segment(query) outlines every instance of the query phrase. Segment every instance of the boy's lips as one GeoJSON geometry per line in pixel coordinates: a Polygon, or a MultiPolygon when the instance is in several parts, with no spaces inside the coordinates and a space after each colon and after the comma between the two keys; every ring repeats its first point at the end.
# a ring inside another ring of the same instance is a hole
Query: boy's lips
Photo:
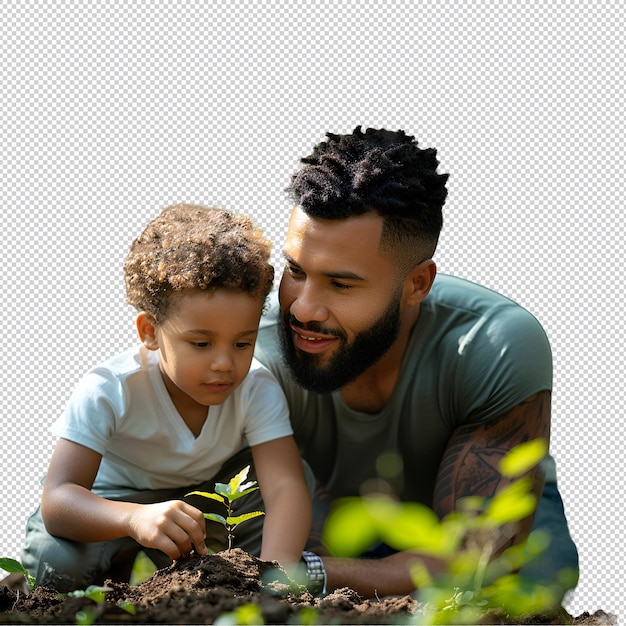
{"type": "Polygon", "coordinates": [[[212,382],[203,383],[204,387],[213,392],[223,392],[227,391],[231,389],[233,385],[233,381],[214,381],[212,382]]]}
{"type": "Polygon", "coordinates": [[[294,343],[297,348],[304,352],[315,354],[325,351],[329,346],[335,343],[339,338],[335,336],[317,333],[303,330],[292,326],[292,331],[294,334],[294,343]]]}

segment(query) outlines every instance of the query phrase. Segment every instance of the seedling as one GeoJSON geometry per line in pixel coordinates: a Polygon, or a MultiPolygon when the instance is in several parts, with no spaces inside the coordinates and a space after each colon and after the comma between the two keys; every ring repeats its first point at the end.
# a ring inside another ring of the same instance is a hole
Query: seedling
{"type": "Polygon", "coordinates": [[[24,567],[20,562],[14,559],[10,558],[0,558],[0,569],[4,570],[10,573],[16,573],[23,574],[28,584],[29,589],[32,591],[36,584],[36,580],[24,567]]]}
{"type": "Polygon", "coordinates": [[[73,591],[66,594],[68,597],[83,598],[83,597],[88,598],[98,604],[104,603],[108,592],[112,591],[112,588],[104,586],[90,585],[86,589],[73,591]]]}
{"type": "MultiPolygon", "coordinates": [[[[109,587],[95,585],[91,585],[83,590],[77,590],[63,594],[59,594],[59,598],[64,596],[78,598],[87,598],[99,605],[104,605],[107,594],[113,589],[109,587]]],[[[76,613],[75,618],[77,626],[90,626],[94,623],[97,616],[97,612],[91,609],[87,608],[76,613]]],[[[123,600],[118,600],[116,605],[131,615],[135,615],[135,606],[123,600]]]]}
{"type": "Polygon", "coordinates": [[[326,544],[334,555],[357,556],[379,540],[399,551],[413,551],[417,556],[411,572],[420,604],[426,607],[426,615],[420,616],[420,623],[441,624],[458,624],[479,623],[489,611],[502,612],[512,616],[546,613],[557,609],[559,590],[524,578],[517,572],[520,568],[545,550],[548,540],[544,533],[533,532],[523,544],[503,549],[516,533],[518,524],[535,510],[537,502],[532,492],[532,480],[527,474],[547,453],[547,444],[540,439],[519,445],[504,456],[498,470],[509,483],[492,498],[471,497],[458,502],[458,509],[441,520],[430,508],[418,503],[398,502],[382,496],[346,499],[330,516],[325,529],[326,544]],[[419,554],[438,558],[446,568],[439,574],[432,577],[419,554]]]}
{"type": "Polygon", "coordinates": [[[264,511],[256,511],[250,512],[237,516],[232,516],[232,503],[236,500],[258,489],[257,481],[244,482],[247,478],[250,467],[249,464],[235,476],[226,484],[222,483],[215,483],[215,492],[193,491],[185,495],[197,495],[221,502],[226,506],[226,517],[215,513],[203,513],[206,519],[220,523],[225,527],[228,533],[228,550],[232,549],[233,531],[238,525],[245,521],[264,515],[264,511]]]}

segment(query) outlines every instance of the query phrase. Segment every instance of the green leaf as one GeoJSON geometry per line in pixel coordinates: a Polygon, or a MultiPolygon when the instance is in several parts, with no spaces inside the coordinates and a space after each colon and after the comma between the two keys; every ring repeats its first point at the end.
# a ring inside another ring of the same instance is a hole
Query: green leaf
{"type": "Polygon", "coordinates": [[[226,518],[226,523],[230,526],[235,526],[245,521],[264,515],[265,513],[261,511],[255,511],[236,516],[226,518]]]}
{"type": "Polygon", "coordinates": [[[5,558],[0,558],[0,568],[10,573],[16,573],[23,574],[26,579],[28,585],[31,590],[35,588],[36,582],[35,577],[30,574],[19,561],[11,558],[3,557],[5,558]]]}
{"type": "Polygon", "coordinates": [[[84,590],[79,590],[73,591],[68,593],[67,596],[79,598],[86,597],[92,600],[97,603],[102,604],[105,600],[106,594],[112,590],[112,588],[108,587],[94,585],[90,585],[84,590]]]}
{"type": "Polygon", "coordinates": [[[347,498],[339,501],[327,519],[324,528],[324,541],[332,555],[350,557],[355,557],[361,554],[376,542],[377,536],[376,525],[365,505],[361,498],[347,498]]]}
{"type": "Polygon", "coordinates": [[[398,550],[412,550],[427,555],[438,557],[447,557],[453,554],[460,540],[461,528],[457,519],[453,515],[448,519],[441,520],[430,507],[420,503],[404,502],[399,505],[394,513],[384,518],[380,519],[379,532],[381,539],[387,544],[398,550]]]}
{"type": "Polygon", "coordinates": [[[248,476],[250,465],[249,465],[244,468],[230,480],[228,484],[231,494],[236,493],[246,486],[242,487],[242,484],[248,476]]]}
{"type": "Polygon", "coordinates": [[[527,472],[540,463],[543,458],[548,454],[548,447],[547,442],[543,439],[536,439],[519,444],[509,451],[500,461],[500,471],[503,476],[507,478],[516,478],[527,472]]]}
{"type": "Polygon", "coordinates": [[[245,487],[251,483],[246,484],[241,486],[243,490],[235,493],[230,494],[229,498],[231,502],[236,500],[250,493],[259,489],[259,486],[255,486],[245,487]],[[246,487],[244,490],[243,488],[246,487]]]}
{"type": "Polygon", "coordinates": [[[20,562],[14,559],[10,558],[0,558],[0,568],[10,573],[15,573],[28,574],[28,572],[20,562]]]}
{"type": "Polygon", "coordinates": [[[346,498],[333,510],[326,523],[324,540],[333,554],[344,556],[358,556],[379,540],[398,550],[413,550],[424,554],[443,557],[448,556],[456,549],[460,540],[461,528],[458,520],[452,518],[441,522],[433,510],[423,504],[407,502],[401,503],[382,497],[346,498]]]}
{"type": "Polygon", "coordinates": [[[512,522],[520,521],[528,516],[535,510],[537,502],[535,496],[530,491],[532,487],[532,479],[528,476],[516,481],[502,489],[495,495],[488,505],[485,514],[487,519],[499,524],[506,524],[512,522]]]}
{"type": "Polygon", "coordinates": [[[75,619],[77,626],[90,626],[94,623],[95,619],[95,612],[91,610],[80,610],[75,615],[75,619]]]}
{"type": "Polygon", "coordinates": [[[220,523],[226,526],[227,524],[226,518],[218,514],[214,513],[204,513],[203,515],[205,519],[206,519],[220,523]]]}
{"type": "Polygon", "coordinates": [[[120,599],[116,603],[118,607],[119,607],[131,615],[135,615],[136,613],[136,609],[135,605],[124,600],[120,599]]]}
{"type": "Polygon", "coordinates": [[[224,497],[215,493],[198,491],[193,491],[186,494],[184,496],[196,495],[215,500],[224,503],[224,497]]]}

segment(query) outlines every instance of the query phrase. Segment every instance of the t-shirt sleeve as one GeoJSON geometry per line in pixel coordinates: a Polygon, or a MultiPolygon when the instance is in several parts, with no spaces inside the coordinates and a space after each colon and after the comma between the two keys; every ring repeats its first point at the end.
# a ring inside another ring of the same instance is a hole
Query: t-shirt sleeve
{"type": "Polygon", "coordinates": [[[463,335],[458,338],[455,347],[457,355],[453,387],[458,392],[453,395],[456,405],[453,412],[458,422],[452,426],[473,422],[489,420],[508,411],[531,395],[543,390],[552,390],[552,355],[548,339],[541,325],[528,311],[518,306],[503,306],[482,317],[463,335]]]}
{"type": "Polygon", "coordinates": [[[247,379],[244,397],[246,418],[245,425],[245,440],[251,446],[294,434],[289,417],[289,411],[286,398],[279,384],[270,371],[257,362],[249,374],[247,379]]]}
{"type": "Polygon", "coordinates": [[[94,370],[84,376],[73,392],[64,411],[57,421],[53,423],[51,430],[52,434],[84,446],[100,454],[104,455],[115,432],[117,416],[122,415],[124,398],[120,381],[106,371],[94,370]]]}

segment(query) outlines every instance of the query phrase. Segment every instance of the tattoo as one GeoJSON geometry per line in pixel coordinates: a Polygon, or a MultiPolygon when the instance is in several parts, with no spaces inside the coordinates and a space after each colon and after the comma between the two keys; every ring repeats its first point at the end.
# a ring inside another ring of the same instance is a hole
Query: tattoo
{"type": "Polygon", "coordinates": [[[550,431],[550,392],[544,391],[530,397],[507,413],[487,422],[460,427],[453,432],[440,466],[434,496],[434,509],[441,517],[453,510],[458,499],[471,495],[490,497],[496,493],[501,483],[501,476],[498,469],[501,458],[515,445],[532,439],[543,438],[549,441],[550,431]]]}

